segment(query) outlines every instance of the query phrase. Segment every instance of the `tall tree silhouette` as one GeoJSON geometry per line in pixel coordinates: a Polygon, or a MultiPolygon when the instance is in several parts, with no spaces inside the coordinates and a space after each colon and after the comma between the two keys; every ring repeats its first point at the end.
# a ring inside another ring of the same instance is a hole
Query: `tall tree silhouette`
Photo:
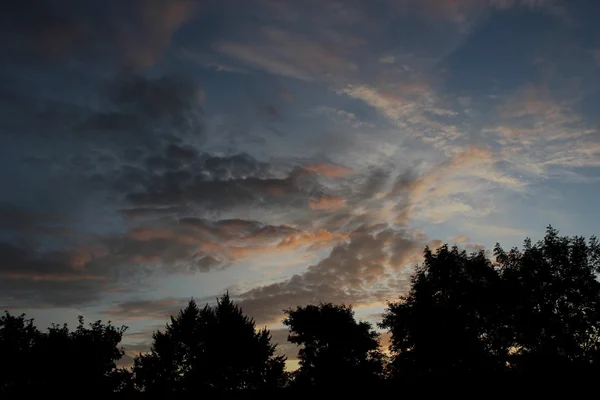
{"type": "Polygon", "coordinates": [[[464,251],[443,246],[434,253],[426,248],[424,263],[416,270],[409,293],[396,302],[389,304],[380,326],[391,331],[392,369],[398,376],[410,377],[475,376],[492,376],[499,372],[509,372],[528,379],[579,376],[600,371],[600,285],[597,278],[600,268],[600,245],[594,236],[587,242],[581,237],[561,237],[555,229],[549,227],[543,240],[535,244],[526,238],[522,250],[514,248],[507,252],[498,244],[495,248],[496,263],[489,261],[483,252],[469,255],[464,251]]]}
{"type": "Polygon", "coordinates": [[[507,252],[497,243],[495,253],[506,288],[503,307],[507,312],[507,323],[510,327],[512,344],[510,363],[518,372],[547,378],[551,375],[581,374],[599,361],[598,357],[600,344],[600,284],[596,278],[600,270],[600,246],[596,238],[592,237],[588,242],[582,237],[561,237],[556,229],[548,227],[544,239],[533,245],[530,239],[525,240],[522,252],[515,248],[507,252]]]}
{"type": "Polygon", "coordinates": [[[289,327],[290,332],[288,338],[290,342],[302,346],[299,352],[300,367],[296,374],[296,383],[301,386],[324,386],[331,385],[341,387],[347,387],[356,384],[369,384],[381,377],[383,373],[383,356],[379,349],[378,335],[367,322],[356,322],[354,312],[350,306],[327,303],[316,305],[312,305],[285,310],[287,317],[283,320],[283,324],[289,327]]]}
{"type": "Polygon", "coordinates": [[[501,311],[497,306],[503,295],[499,274],[483,252],[469,254],[454,247],[443,246],[434,253],[429,248],[425,249],[423,264],[416,269],[409,293],[396,302],[389,303],[380,326],[391,331],[392,370],[395,376],[415,378],[429,376],[445,377],[496,372],[505,368],[509,346],[501,311]]]}
{"type": "Polygon", "coordinates": [[[135,381],[140,388],[148,393],[163,394],[194,394],[203,392],[220,391],[228,392],[278,387],[285,377],[284,370],[285,357],[274,355],[276,346],[271,344],[270,332],[266,329],[256,330],[254,321],[243,314],[242,309],[233,303],[228,294],[219,298],[215,306],[207,305],[200,310],[193,299],[177,316],[172,317],[164,332],[158,331],[154,332],[151,352],[137,357],[134,362],[135,381]]]}

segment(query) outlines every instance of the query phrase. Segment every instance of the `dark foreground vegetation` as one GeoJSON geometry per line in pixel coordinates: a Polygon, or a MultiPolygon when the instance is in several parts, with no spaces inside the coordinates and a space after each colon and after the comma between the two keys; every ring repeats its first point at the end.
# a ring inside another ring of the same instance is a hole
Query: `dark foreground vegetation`
{"type": "Polygon", "coordinates": [[[562,384],[578,387],[595,385],[600,375],[600,283],[597,278],[600,268],[600,245],[596,239],[560,237],[555,229],[549,228],[543,240],[535,244],[526,239],[522,249],[506,251],[497,244],[492,262],[483,252],[469,254],[456,248],[443,247],[434,252],[426,248],[423,262],[414,274],[410,291],[388,306],[378,327],[391,333],[390,355],[382,353],[378,335],[369,323],[356,321],[351,306],[324,303],[285,310],[284,324],[289,328],[289,341],[300,346],[300,368],[291,374],[284,371],[284,357],[277,356],[268,329],[257,330],[253,321],[225,295],[213,306],[198,307],[194,301],[170,320],[165,329],[154,333],[151,352],[137,356],[131,370],[117,368],[116,363],[123,354],[120,342],[125,328],[99,322],[85,325],[83,319],[74,331],[55,324],[42,333],[24,316],[3,315],[0,319],[0,399],[13,399],[58,396],[62,398],[276,398],[312,396],[318,398],[376,395],[413,397],[409,394],[413,389],[422,394],[433,389],[459,391],[492,395],[500,390],[525,385],[549,388],[562,384]]]}

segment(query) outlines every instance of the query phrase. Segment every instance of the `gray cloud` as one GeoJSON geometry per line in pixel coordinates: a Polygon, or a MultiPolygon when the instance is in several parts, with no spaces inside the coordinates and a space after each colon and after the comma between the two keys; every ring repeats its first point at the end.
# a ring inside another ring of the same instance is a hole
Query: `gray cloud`
{"type": "MultiPolygon", "coordinates": [[[[340,300],[352,299],[361,291],[360,282],[376,282],[382,275],[383,257],[397,263],[400,259],[392,245],[402,236],[391,231],[365,233],[362,225],[371,225],[378,219],[370,215],[381,207],[383,201],[408,202],[398,195],[408,184],[384,198],[372,198],[376,192],[384,192],[394,186],[392,166],[356,174],[341,165],[315,164],[292,160],[286,162],[259,160],[245,153],[215,155],[202,148],[206,134],[198,86],[186,79],[167,76],[154,79],[125,76],[111,81],[106,90],[106,104],[96,111],[79,107],[73,113],[79,116],[65,126],[73,148],[50,150],[40,145],[39,163],[28,167],[36,170],[41,167],[61,178],[64,220],[41,229],[40,224],[32,224],[30,214],[8,211],[11,226],[22,231],[7,233],[8,243],[24,236],[26,227],[39,244],[17,247],[28,252],[30,259],[18,263],[35,266],[39,259],[51,255],[52,266],[43,271],[46,275],[17,275],[10,268],[2,271],[21,283],[7,289],[10,296],[17,296],[30,289],[42,300],[54,304],[80,304],[100,298],[111,290],[139,290],[146,278],[159,274],[204,272],[226,267],[249,254],[278,244],[295,245],[299,237],[313,234],[315,229],[351,235],[350,243],[334,248],[328,260],[311,267],[301,278],[295,277],[278,289],[283,293],[303,293],[304,298],[317,299],[320,293],[335,292],[340,300]],[[64,207],[74,201],[85,204],[84,214],[86,218],[100,211],[108,213],[102,217],[113,224],[108,230],[99,231],[85,227],[72,212],[79,207],[64,207]],[[267,215],[286,214],[287,226],[261,219],[267,215]],[[336,262],[347,265],[341,274],[334,272],[336,262]],[[78,257],[78,270],[73,271],[69,260],[78,257]],[[366,210],[358,213],[346,207],[360,205],[366,210]],[[58,277],[63,269],[72,274],[71,278],[58,277]],[[60,227],[63,235],[50,237],[60,227]],[[68,289],[80,283],[81,291],[68,289]],[[51,245],[55,254],[43,248],[51,245]]],[[[257,292],[247,296],[247,302],[261,303],[257,292]]],[[[334,235],[319,233],[315,238],[340,239],[334,235]]],[[[57,125],[70,114],[54,114],[57,125]]]]}
{"type": "Polygon", "coordinates": [[[0,252],[5,262],[0,268],[5,283],[3,295],[12,303],[26,294],[34,301],[57,305],[78,305],[99,299],[115,290],[123,291],[140,290],[147,277],[157,274],[202,272],[225,267],[238,258],[226,248],[230,245],[240,247],[273,245],[287,236],[302,233],[295,228],[251,220],[220,219],[219,215],[233,209],[292,210],[309,210],[309,200],[325,194],[316,173],[293,165],[280,165],[258,160],[246,154],[212,155],[203,149],[204,119],[197,85],[193,81],[168,76],[155,79],[123,75],[113,80],[106,88],[105,104],[97,110],[80,106],[64,111],[67,105],[56,108],[43,102],[39,112],[30,104],[23,111],[27,116],[17,130],[8,133],[28,138],[32,150],[26,159],[20,159],[19,169],[32,173],[27,193],[5,192],[0,213],[5,217],[0,239],[4,239],[0,252]],[[94,217],[102,218],[108,229],[95,229],[94,217]],[[47,200],[43,203],[24,203],[21,199],[34,197],[47,200]],[[45,145],[58,139],[55,134],[66,140],[56,147],[45,145]]]}
{"type": "MultiPolygon", "coordinates": [[[[164,298],[153,300],[135,300],[122,302],[103,311],[102,314],[112,319],[123,321],[129,321],[141,319],[144,320],[168,320],[169,316],[178,314],[179,310],[185,308],[186,304],[190,299],[177,298],[164,298]]],[[[128,336],[127,339],[137,338],[138,340],[141,336],[142,340],[147,337],[148,332],[143,332],[138,335],[128,336]]]]}
{"type": "Polygon", "coordinates": [[[82,305],[99,299],[102,293],[109,292],[117,287],[116,269],[93,262],[93,250],[89,253],[82,250],[78,251],[40,251],[33,248],[17,246],[7,243],[0,243],[0,290],[2,294],[1,299],[9,306],[29,306],[33,307],[82,305]],[[81,263],[85,263],[89,267],[81,270],[81,263]]]}
{"type": "Polygon", "coordinates": [[[381,301],[396,297],[399,293],[399,288],[388,286],[388,279],[397,277],[397,273],[402,271],[404,264],[420,250],[424,242],[404,231],[393,230],[384,225],[362,227],[351,233],[349,241],[334,247],[329,255],[318,263],[309,267],[304,273],[295,275],[288,280],[256,288],[240,294],[241,303],[245,310],[259,322],[272,323],[281,317],[283,308],[312,303],[331,301],[335,303],[358,304],[381,301]]]}
{"type": "Polygon", "coordinates": [[[129,71],[150,67],[160,59],[177,30],[187,22],[195,17],[199,7],[205,1],[165,0],[152,2],[133,0],[122,1],[108,0],[99,4],[93,1],[68,0],[57,2],[50,2],[42,0],[24,0],[11,2],[3,6],[0,35],[4,53],[29,64],[51,63],[64,62],[69,56],[90,63],[102,62],[129,71]]]}
{"type": "Polygon", "coordinates": [[[168,216],[161,215],[154,219],[143,218],[140,223],[135,223],[124,233],[83,233],[61,225],[55,226],[56,222],[64,222],[63,218],[50,215],[47,219],[12,208],[4,207],[0,213],[10,217],[3,233],[5,240],[0,242],[0,277],[1,299],[9,305],[59,306],[79,306],[98,300],[116,291],[129,293],[143,289],[146,278],[174,273],[186,274],[213,270],[226,267],[240,258],[245,249],[264,248],[275,245],[285,239],[295,237],[303,232],[290,226],[265,224],[259,221],[235,219],[217,220],[192,217],[168,216]]]}

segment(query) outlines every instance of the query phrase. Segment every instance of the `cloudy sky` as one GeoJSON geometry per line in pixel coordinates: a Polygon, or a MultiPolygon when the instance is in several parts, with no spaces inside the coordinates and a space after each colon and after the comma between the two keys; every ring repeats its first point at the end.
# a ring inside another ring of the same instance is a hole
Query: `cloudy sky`
{"type": "Polygon", "coordinates": [[[76,322],[76,315],[130,325],[125,341],[129,357],[147,348],[149,334],[192,297],[204,304],[227,290],[260,325],[272,326],[276,340],[286,339],[281,326],[282,308],[326,300],[354,305],[360,317],[373,320],[386,303],[406,291],[408,279],[426,244],[434,248],[444,242],[471,249],[519,245],[525,237],[540,238],[549,223],[565,234],[593,235],[598,223],[597,199],[600,194],[600,33],[597,26],[600,4],[595,0],[156,0],[22,0],[0,5],[0,249],[0,307],[34,316],[42,327],[51,322],[76,322]]]}

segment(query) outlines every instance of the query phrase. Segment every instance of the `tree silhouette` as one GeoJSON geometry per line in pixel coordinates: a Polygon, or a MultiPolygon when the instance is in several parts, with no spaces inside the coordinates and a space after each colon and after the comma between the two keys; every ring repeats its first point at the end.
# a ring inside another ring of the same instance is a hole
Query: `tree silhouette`
{"type": "Polygon", "coordinates": [[[134,362],[134,374],[136,383],[140,389],[149,393],[164,394],[192,394],[211,391],[228,392],[272,388],[280,386],[285,376],[284,371],[285,357],[274,355],[276,346],[271,344],[270,331],[266,329],[256,330],[254,321],[243,314],[242,309],[233,303],[227,293],[219,299],[214,307],[207,305],[201,310],[192,299],[185,309],[181,310],[176,317],[172,317],[164,332],[156,331],[153,335],[153,343],[150,353],[138,356],[134,362]]]}
{"type": "Polygon", "coordinates": [[[511,366],[520,373],[548,378],[552,375],[581,374],[597,364],[600,344],[600,282],[596,279],[600,269],[600,245],[594,236],[587,242],[581,237],[561,237],[555,229],[548,227],[544,239],[533,245],[529,239],[525,240],[522,252],[515,248],[506,253],[498,243],[495,248],[495,253],[507,292],[502,305],[507,312],[507,323],[510,327],[512,345],[510,361],[511,366]]]}
{"type": "Polygon", "coordinates": [[[383,355],[379,349],[378,335],[367,322],[357,322],[354,317],[354,312],[350,306],[321,303],[317,305],[312,305],[285,310],[287,317],[283,320],[283,324],[289,327],[290,333],[287,339],[292,343],[303,346],[299,352],[300,367],[296,374],[296,383],[300,386],[327,386],[336,385],[340,388],[351,386],[355,384],[369,384],[374,382],[383,375],[383,355]]]}
{"type": "Polygon", "coordinates": [[[596,277],[600,270],[600,246],[594,236],[588,243],[581,237],[560,237],[557,230],[549,227],[544,238],[534,245],[526,238],[522,251],[515,248],[506,253],[499,244],[495,249],[496,263],[489,261],[483,251],[469,255],[464,251],[443,246],[434,253],[426,248],[423,266],[418,267],[413,277],[410,291],[398,301],[389,304],[380,326],[391,331],[392,369],[396,376],[408,377],[495,376],[499,372],[508,372],[527,379],[580,376],[599,370],[600,352],[600,284],[596,277]]]}
{"type": "Polygon", "coordinates": [[[389,303],[380,326],[391,331],[392,370],[394,375],[413,378],[429,376],[444,377],[498,372],[504,368],[509,346],[505,337],[501,311],[497,307],[497,301],[502,295],[500,277],[492,264],[482,252],[469,255],[455,247],[442,246],[434,254],[429,248],[425,248],[424,263],[415,270],[410,291],[397,302],[389,303]]]}
{"type": "Polygon", "coordinates": [[[75,393],[86,388],[93,387],[96,394],[106,394],[111,393],[117,389],[113,374],[116,374],[116,362],[123,356],[124,351],[119,345],[126,327],[118,327],[98,321],[91,323],[86,328],[83,317],[79,317],[79,324],[75,330],[70,331],[67,325],[52,325],[45,334],[41,336],[37,346],[37,355],[39,359],[39,373],[43,388],[64,393],[69,391],[75,393]],[[64,371],[69,371],[68,376],[64,371]]]}
{"type": "Polygon", "coordinates": [[[7,312],[0,319],[0,398],[7,397],[32,384],[34,377],[29,372],[36,361],[35,347],[41,334],[37,328],[33,325],[33,319],[26,319],[25,313],[19,316],[14,316],[7,312]]]}
{"type": "Polygon", "coordinates": [[[0,320],[0,353],[2,357],[1,389],[6,398],[14,398],[26,395],[45,393],[49,394],[74,395],[86,388],[93,387],[96,394],[106,395],[115,391],[121,383],[116,380],[117,369],[115,362],[123,356],[123,349],[118,347],[125,329],[97,321],[86,327],[83,318],[79,316],[79,326],[71,332],[66,324],[61,326],[54,324],[42,333],[33,324],[33,320],[26,319],[24,315],[16,317],[6,313],[0,320]]]}

